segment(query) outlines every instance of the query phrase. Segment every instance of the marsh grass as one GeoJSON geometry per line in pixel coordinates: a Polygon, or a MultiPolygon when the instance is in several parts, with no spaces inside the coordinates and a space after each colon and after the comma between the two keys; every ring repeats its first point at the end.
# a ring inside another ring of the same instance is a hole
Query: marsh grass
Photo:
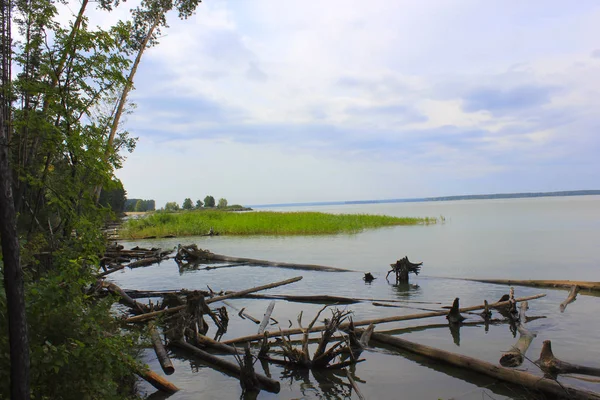
{"type": "Polygon", "coordinates": [[[127,221],[124,225],[121,233],[122,237],[139,238],[154,236],[160,237],[169,235],[182,236],[190,236],[206,234],[211,228],[221,235],[318,235],[342,233],[356,233],[365,229],[401,225],[416,225],[433,224],[437,223],[437,218],[423,218],[397,217],[361,214],[329,214],[317,212],[271,212],[267,211],[259,212],[226,212],[215,210],[172,213],[156,213],[143,218],[127,221]]]}

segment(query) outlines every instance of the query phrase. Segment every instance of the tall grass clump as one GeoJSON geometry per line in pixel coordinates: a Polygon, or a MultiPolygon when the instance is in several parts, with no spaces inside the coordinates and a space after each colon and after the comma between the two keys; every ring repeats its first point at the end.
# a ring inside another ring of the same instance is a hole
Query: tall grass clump
{"type": "Polygon", "coordinates": [[[139,238],[154,236],[158,237],[171,235],[180,236],[202,235],[208,233],[210,229],[221,235],[318,235],[344,233],[356,233],[366,229],[390,226],[405,225],[433,224],[437,222],[437,218],[419,218],[361,214],[329,214],[317,212],[250,212],[238,213],[208,210],[200,211],[173,213],[156,213],[143,218],[128,221],[123,225],[122,237],[139,238]]]}

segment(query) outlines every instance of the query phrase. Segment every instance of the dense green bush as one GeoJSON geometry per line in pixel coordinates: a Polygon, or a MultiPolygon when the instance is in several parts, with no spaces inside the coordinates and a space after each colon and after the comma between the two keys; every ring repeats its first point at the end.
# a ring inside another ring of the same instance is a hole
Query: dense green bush
{"type": "MultiPolygon", "coordinates": [[[[57,272],[53,272],[38,280],[26,285],[26,303],[30,342],[32,399],[121,399],[134,397],[134,378],[128,365],[131,361],[137,340],[133,334],[123,332],[110,310],[114,298],[100,298],[86,293],[84,289],[94,280],[79,261],[71,261],[57,272]]],[[[0,399],[9,399],[9,378],[10,370],[5,291],[0,279],[0,391],[0,399]]]]}

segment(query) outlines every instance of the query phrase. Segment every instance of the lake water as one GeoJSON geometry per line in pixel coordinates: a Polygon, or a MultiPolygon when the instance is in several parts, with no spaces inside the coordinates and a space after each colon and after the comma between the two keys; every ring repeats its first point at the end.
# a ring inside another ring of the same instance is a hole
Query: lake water
{"type": "MultiPolygon", "coordinates": [[[[189,289],[238,290],[302,275],[303,281],[269,291],[278,294],[326,294],[352,297],[403,300],[405,306],[435,309],[459,296],[463,306],[482,304],[484,299],[495,301],[508,291],[508,287],[467,281],[453,278],[558,279],[600,281],[600,196],[347,205],[284,208],[273,208],[280,211],[309,210],[337,213],[364,213],[403,216],[443,216],[445,221],[435,225],[382,228],[348,235],[281,237],[195,237],[124,242],[127,248],[135,246],[167,248],[190,243],[220,254],[289,262],[327,265],[350,269],[358,272],[333,273],[244,266],[206,271],[180,271],[172,260],[159,265],[111,274],[112,279],[123,288],[144,290],[189,289]],[[411,286],[398,286],[384,279],[391,263],[406,255],[412,262],[423,261],[422,275],[411,277],[411,286]],[[364,284],[362,272],[370,272],[378,278],[371,284],[364,284]]],[[[364,362],[353,367],[352,371],[364,396],[369,399],[435,399],[528,398],[527,393],[472,373],[387,349],[373,348],[363,353],[364,362]]],[[[526,355],[534,361],[538,358],[543,340],[552,339],[555,355],[564,360],[600,368],[600,348],[595,347],[600,329],[600,298],[583,294],[561,314],[557,308],[568,292],[560,290],[515,287],[517,297],[546,292],[547,297],[530,302],[529,316],[545,316],[527,325],[538,334],[526,355]]],[[[462,326],[459,337],[450,333],[443,317],[379,325],[377,331],[436,324],[441,327],[401,334],[403,338],[446,350],[476,357],[496,364],[502,352],[508,350],[516,341],[506,324],[490,326],[487,332],[483,326],[462,326]]],[[[171,399],[238,399],[241,392],[238,381],[178,353],[174,361],[177,372],[168,379],[183,389],[171,399]]],[[[345,375],[314,373],[292,376],[280,367],[270,366],[270,373],[283,384],[279,394],[260,393],[259,399],[291,398],[324,399],[358,398],[349,388],[345,375]]],[[[285,329],[303,310],[307,323],[321,306],[277,301],[273,315],[285,329]]],[[[366,302],[350,306],[355,320],[422,312],[411,308],[382,308],[366,302]]],[[[257,328],[252,322],[240,319],[234,309],[229,309],[230,325],[224,340],[255,333],[257,328]]],[[[269,301],[234,299],[227,302],[236,309],[244,307],[252,315],[260,319],[269,301]]],[[[562,377],[563,382],[600,392],[600,385],[562,377]]],[[[144,360],[156,371],[161,371],[152,352],[147,350],[144,360]]],[[[521,368],[540,375],[537,367],[527,360],[521,368]]],[[[149,393],[155,392],[146,383],[140,383],[140,388],[149,393]]],[[[480,320],[479,316],[465,315],[472,323],[480,320]]],[[[257,362],[258,372],[264,373],[257,362]]]]}

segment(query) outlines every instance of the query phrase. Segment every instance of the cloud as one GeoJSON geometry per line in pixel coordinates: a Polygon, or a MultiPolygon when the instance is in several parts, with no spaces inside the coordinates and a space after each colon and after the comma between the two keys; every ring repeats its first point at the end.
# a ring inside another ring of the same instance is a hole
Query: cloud
{"type": "Polygon", "coordinates": [[[519,110],[546,105],[550,103],[553,95],[559,91],[558,87],[548,86],[539,86],[527,85],[508,89],[487,88],[483,88],[472,91],[463,98],[463,109],[468,112],[487,111],[492,113],[501,115],[512,111],[519,110]]]}
{"type": "Polygon", "coordinates": [[[597,50],[592,51],[591,56],[593,58],[600,58],[600,49],[595,49],[597,50]]]}

